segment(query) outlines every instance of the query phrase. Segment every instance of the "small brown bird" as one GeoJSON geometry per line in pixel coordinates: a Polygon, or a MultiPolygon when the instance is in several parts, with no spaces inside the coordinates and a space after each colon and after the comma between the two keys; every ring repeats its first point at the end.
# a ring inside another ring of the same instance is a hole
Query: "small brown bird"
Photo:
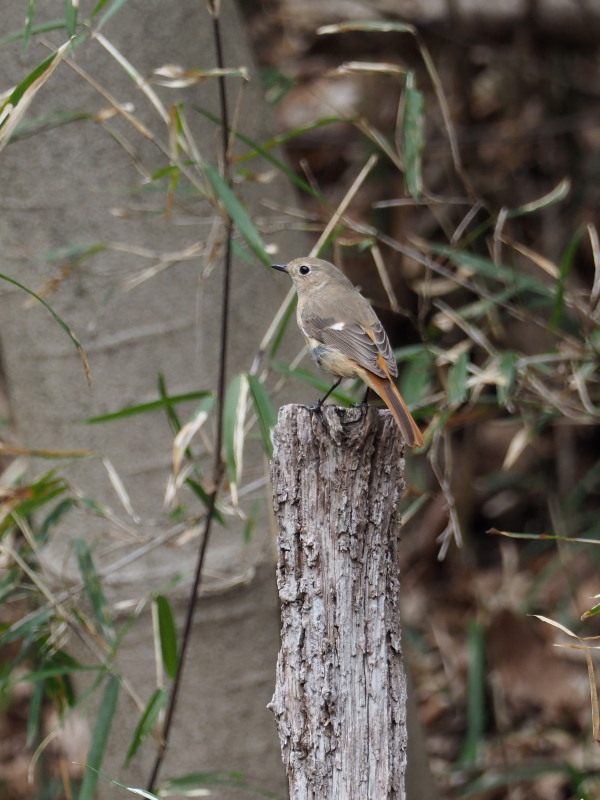
{"type": "Polygon", "coordinates": [[[305,337],[312,356],[321,368],[339,378],[320,402],[319,406],[339,384],[343,377],[358,377],[381,397],[391,412],[408,446],[423,446],[423,438],[393,379],[399,374],[388,338],[381,323],[368,302],[339,269],[332,264],[319,258],[304,257],[295,259],[284,265],[273,265],[273,268],[287,273],[292,279],[298,294],[297,319],[300,328],[305,337]]]}

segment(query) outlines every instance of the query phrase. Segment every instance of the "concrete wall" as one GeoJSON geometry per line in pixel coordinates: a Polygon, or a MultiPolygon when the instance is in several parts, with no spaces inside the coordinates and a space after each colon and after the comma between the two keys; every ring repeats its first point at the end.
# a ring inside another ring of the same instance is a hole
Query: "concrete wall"
{"type": "MultiPolygon", "coordinates": [[[[123,287],[153,261],[123,251],[123,246],[171,253],[210,241],[215,212],[207,201],[198,201],[164,218],[164,195],[145,186],[132,158],[91,118],[10,143],[0,155],[0,270],[38,292],[66,268],[57,292],[46,298],[80,338],[90,360],[94,384],[89,388],[73,344],[38,303],[25,307],[25,294],[0,281],[0,342],[13,413],[25,444],[33,448],[93,450],[99,457],[59,465],[78,491],[112,507],[144,542],[159,534],[169,524],[162,506],[170,468],[172,436],[163,412],[96,426],[83,425],[84,419],[156,397],[157,373],[164,373],[171,394],[215,387],[221,278],[220,263],[205,277],[203,256],[175,264],[128,292],[123,287]],[[120,244],[121,252],[108,249],[79,265],[68,258],[52,264],[45,255],[62,248],[98,242],[120,244]],[[141,523],[136,526],[122,509],[100,459],[109,458],[125,484],[141,523]]],[[[278,639],[278,615],[267,516],[263,515],[250,545],[243,543],[240,524],[216,531],[207,569],[213,591],[224,590],[198,605],[198,620],[174,737],[164,774],[219,768],[245,771],[267,789],[285,791],[273,719],[265,707],[271,696],[278,639]]],[[[166,4],[157,0],[129,0],[102,32],[145,76],[166,63],[207,70],[215,65],[210,19],[203,3],[187,0],[166,4]]],[[[270,317],[289,287],[259,265],[236,261],[234,268],[230,372],[248,368],[270,317]]],[[[138,545],[103,520],[76,513],[54,535],[47,565],[59,587],[76,578],[69,543],[75,535],[99,545],[98,564],[107,565],[138,545]]],[[[198,541],[158,549],[112,578],[113,598],[125,602],[159,589],[177,573],[190,577],[198,541]]],[[[166,143],[167,132],[143,94],[97,42],[90,41],[76,49],[72,57],[121,102],[134,104],[136,114],[166,143]]],[[[105,99],[63,63],[32,105],[28,119],[64,110],[98,113],[109,106],[105,99]]],[[[123,657],[123,668],[144,700],[154,688],[152,637],[147,614],[138,621],[123,657]]],[[[124,700],[110,743],[105,771],[134,785],[143,785],[154,745],[147,743],[142,759],[124,776],[118,769],[139,713],[124,700]]],[[[48,52],[34,39],[25,55],[19,43],[0,48],[2,90],[18,83],[48,52]]],[[[273,134],[269,113],[254,78],[243,97],[241,128],[245,134],[264,142],[273,134]]],[[[231,2],[223,2],[223,28],[227,63],[252,67],[243,30],[231,2]]],[[[240,190],[252,213],[267,216],[260,198],[293,205],[289,187],[277,180],[266,185],[251,183],[240,190]]],[[[121,120],[110,120],[149,171],[166,163],[161,153],[121,120]]],[[[167,104],[181,99],[217,111],[216,83],[209,81],[178,92],[155,88],[167,104]]],[[[197,114],[189,120],[202,155],[214,164],[219,145],[216,127],[197,114]]],[[[3,10],[1,35],[22,27],[27,4],[23,0],[3,10]]],[[[283,260],[309,249],[304,241],[289,232],[268,237],[279,244],[283,260]]],[[[65,2],[54,0],[39,5],[36,22],[63,16],[65,2]]],[[[263,472],[263,457],[256,453],[247,466],[247,475],[258,478],[263,472]]],[[[32,462],[32,475],[48,468],[48,462],[32,462]]],[[[65,36],[50,32],[46,37],[59,45],[65,36]]],[[[81,2],[82,19],[96,3],[81,2]]],[[[114,797],[118,789],[108,786],[101,796],[114,797]]],[[[181,409],[183,418],[194,406],[181,409]]]]}

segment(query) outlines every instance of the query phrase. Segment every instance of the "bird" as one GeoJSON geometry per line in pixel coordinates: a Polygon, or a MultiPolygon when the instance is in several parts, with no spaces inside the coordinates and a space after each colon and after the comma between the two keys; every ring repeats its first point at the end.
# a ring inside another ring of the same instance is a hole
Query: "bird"
{"type": "Polygon", "coordinates": [[[287,273],[292,280],[298,296],[297,315],[298,325],[306,340],[311,355],[320,367],[338,379],[314,408],[319,408],[344,377],[360,378],[367,386],[378,394],[389,409],[407,444],[412,447],[423,447],[423,437],[394,381],[398,374],[397,366],[388,337],[380,321],[368,301],[342,272],[332,263],[316,257],[300,257],[283,264],[273,264],[271,268],[287,273]]]}

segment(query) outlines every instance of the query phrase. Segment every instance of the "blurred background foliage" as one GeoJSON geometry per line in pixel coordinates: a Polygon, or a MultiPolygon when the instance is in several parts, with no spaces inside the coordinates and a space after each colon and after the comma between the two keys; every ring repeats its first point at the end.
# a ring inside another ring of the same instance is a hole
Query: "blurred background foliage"
{"type": "MultiPolygon", "coordinates": [[[[405,640],[432,766],[442,796],[542,800],[598,796],[597,714],[593,664],[585,637],[596,633],[595,604],[600,517],[599,338],[600,265],[598,179],[600,168],[600,18],[590,4],[581,2],[551,24],[542,25],[531,2],[523,16],[488,23],[457,15],[455,3],[435,24],[397,18],[343,21],[343,12],[271,0],[260,3],[241,3],[267,95],[283,132],[271,142],[250,143],[238,130],[231,166],[235,184],[250,180],[264,182],[264,218],[252,220],[216,171],[206,167],[191,188],[210,191],[236,225],[236,249],[258,270],[268,259],[269,232],[288,225],[307,231],[372,301],[392,340],[401,368],[400,387],[427,435],[425,452],[408,453],[403,565],[405,640]],[[269,203],[269,173],[283,170],[299,189],[297,207],[284,209],[269,203]]],[[[39,667],[34,685],[59,698],[58,705],[73,702],[68,675],[81,666],[69,662],[60,649],[60,626],[50,627],[48,606],[33,610],[24,599],[43,591],[30,565],[57,520],[78,504],[97,514],[92,500],[72,497],[57,473],[45,473],[29,486],[7,487],[0,496],[6,559],[1,586],[2,598],[12,597],[3,640],[7,677],[36,650],[39,667]],[[33,510],[45,509],[29,538],[25,521],[33,510]]],[[[302,351],[290,366],[277,359],[282,336],[295,336],[291,298],[265,326],[266,334],[254,364],[229,384],[226,409],[225,454],[230,493],[219,514],[236,505],[241,438],[249,425],[268,449],[280,384],[295,377],[299,402],[311,402],[329,383],[313,372],[302,351]]],[[[77,554],[91,617],[85,620],[110,648],[119,645],[90,551],[79,543],[77,554]]],[[[181,464],[194,461],[189,443],[213,411],[208,396],[192,420],[179,420],[165,390],[160,394],[177,436],[181,464]]],[[[187,206],[191,196],[180,189],[189,165],[169,159],[152,180],[164,188],[169,214],[187,206]]],[[[178,656],[167,599],[155,596],[163,663],[168,674],[178,656]]],[[[33,742],[43,707],[39,688],[25,696],[27,711],[10,699],[6,681],[8,714],[21,713],[33,742]]],[[[151,729],[166,698],[158,689],[141,717],[129,759],[151,729]]],[[[200,502],[206,503],[206,486],[183,470],[173,481],[187,480],[200,502]]],[[[115,683],[105,683],[107,706],[117,701],[115,683]]],[[[355,386],[336,394],[338,401],[352,402],[355,386]]],[[[183,109],[173,128],[185,132],[183,109]]]]}
{"type": "MultiPolygon", "coordinates": [[[[352,200],[331,252],[374,303],[402,362],[400,386],[427,431],[428,455],[409,453],[403,560],[405,634],[433,768],[443,797],[527,798],[594,797],[598,793],[597,716],[592,665],[584,663],[580,640],[526,614],[540,613],[582,637],[594,635],[600,519],[599,339],[600,258],[598,226],[600,15],[589,3],[534,3],[494,13],[449,2],[438,15],[425,2],[407,21],[387,9],[387,25],[346,21],[311,4],[301,13],[284,1],[244,5],[266,87],[283,130],[308,129],[284,142],[289,162],[335,209],[370,154],[379,160],[352,200]],[[463,548],[446,547],[450,533],[463,539],[463,548]],[[406,22],[418,24],[418,35],[401,29],[406,22]]],[[[296,214],[309,229],[319,229],[330,213],[324,201],[304,194],[296,214]]]]}

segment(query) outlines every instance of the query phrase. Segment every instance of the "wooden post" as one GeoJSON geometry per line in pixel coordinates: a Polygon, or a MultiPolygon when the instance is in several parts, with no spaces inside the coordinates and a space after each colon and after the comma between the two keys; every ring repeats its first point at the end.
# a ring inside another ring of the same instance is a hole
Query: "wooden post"
{"type": "Polygon", "coordinates": [[[400,643],[398,543],[400,528],[398,502],[404,490],[402,439],[389,412],[364,407],[348,409],[325,405],[320,415],[304,406],[290,405],[281,408],[275,432],[272,475],[275,514],[279,531],[278,586],[282,609],[282,631],[275,692],[270,706],[275,714],[292,800],[405,800],[404,778],[406,767],[406,685],[400,643]]]}

